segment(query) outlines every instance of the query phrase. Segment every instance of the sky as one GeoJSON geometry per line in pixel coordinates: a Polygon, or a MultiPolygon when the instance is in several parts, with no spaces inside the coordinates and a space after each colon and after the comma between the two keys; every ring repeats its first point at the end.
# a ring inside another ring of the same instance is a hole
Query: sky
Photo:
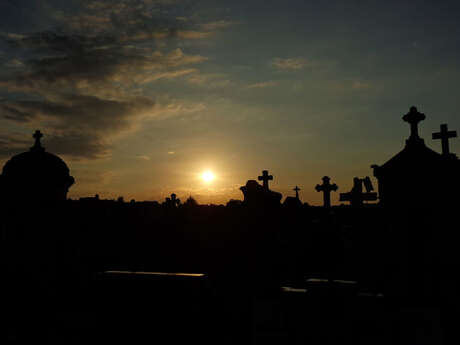
{"type": "MultiPolygon", "coordinates": [[[[230,199],[243,199],[239,187],[267,170],[275,177],[269,187],[285,196],[294,195],[293,187],[299,186],[302,201],[315,205],[322,204],[322,195],[313,189],[326,174],[340,189],[332,195],[333,205],[338,203],[339,192],[349,192],[354,177],[372,176],[371,164],[382,164],[402,149],[409,134],[409,125],[400,119],[413,105],[428,118],[420,124],[420,133],[429,147],[440,152],[441,143],[430,138],[443,122],[453,130],[460,130],[459,103],[460,5],[458,1],[388,1],[212,0],[1,0],[0,7],[0,166],[13,155],[27,150],[33,144],[32,133],[39,128],[44,135],[42,145],[64,159],[76,181],[68,193],[71,199],[99,194],[101,198],[118,198],[161,201],[173,191],[184,201],[190,194],[201,203],[224,203],[230,199]],[[208,184],[199,176],[209,169],[216,179],[208,184]]],[[[460,143],[458,137],[450,142],[452,152],[460,154],[460,143]]]]}

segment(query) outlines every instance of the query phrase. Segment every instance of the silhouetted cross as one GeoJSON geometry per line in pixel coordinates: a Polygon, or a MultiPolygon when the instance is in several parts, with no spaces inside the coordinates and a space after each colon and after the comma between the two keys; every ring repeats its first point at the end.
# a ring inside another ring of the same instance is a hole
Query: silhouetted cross
{"type": "Polygon", "coordinates": [[[269,180],[273,180],[273,176],[268,174],[268,171],[263,169],[262,176],[258,176],[258,180],[261,181],[263,181],[263,185],[264,189],[268,190],[269,188],[268,182],[269,180]]]}
{"type": "Polygon", "coordinates": [[[336,191],[339,187],[335,184],[330,185],[330,179],[327,175],[322,178],[324,184],[320,185],[319,184],[314,188],[319,192],[323,192],[324,207],[331,207],[330,196],[331,191],[336,191]]]}
{"type": "Polygon", "coordinates": [[[301,189],[297,186],[293,189],[296,193],[296,199],[299,199],[299,193],[298,193],[301,189]]]}
{"type": "Polygon", "coordinates": [[[38,149],[42,149],[41,143],[40,141],[43,136],[43,134],[39,131],[41,130],[36,130],[34,134],[33,133],[33,137],[35,140],[34,146],[30,149],[33,150],[38,149]]]}
{"type": "Polygon", "coordinates": [[[457,132],[455,131],[448,131],[448,125],[446,124],[441,124],[440,128],[440,132],[434,133],[432,135],[432,139],[440,139],[442,144],[442,154],[444,155],[448,155],[450,154],[449,145],[449,138],[453,138],[457,137],[457,132]]]}
{"type": "Polygon", "coordinates": [[[403,120],[409,123],[411,127],[411,132],[409,140],[410,139],[417,139],[419,138],[418,131],[418,123],[422,121],[426,118],[424,114],[423,113],[419,113],[416,107],[412,106],[410,109],[409,113],[403,116],[403,120]]]}
{"type": "Polygon", "coordinates": [[[172,205],[175,206],[180,204],[180,199],[178,199],[177,200],[176,195],[177,194],[173,193],[171,195],[170,201],[171,200],[172,205]]]}

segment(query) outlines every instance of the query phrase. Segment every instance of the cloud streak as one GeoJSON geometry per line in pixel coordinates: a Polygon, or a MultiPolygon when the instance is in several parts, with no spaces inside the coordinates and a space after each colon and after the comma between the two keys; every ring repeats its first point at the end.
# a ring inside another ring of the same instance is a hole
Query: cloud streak
{"type": "Polygon", "coordinates": [[[306,67],[311,66],[311,64],[307,59],[299,57],[295,58],[275,58],[270,62],[271,66],[277,69],[282,70],[300,70],[305,68],[306,67]]]}

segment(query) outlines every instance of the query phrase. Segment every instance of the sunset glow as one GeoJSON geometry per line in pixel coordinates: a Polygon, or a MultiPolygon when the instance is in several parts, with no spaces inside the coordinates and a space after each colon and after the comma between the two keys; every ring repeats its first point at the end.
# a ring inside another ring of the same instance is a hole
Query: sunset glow
{"type": "Polygon", "coordinates": [[[203,172],[201,176],[202,180],[206,183],[210,183],[215,179],[215,175],[210,171],[209,170],[204,172],[203,172]]]}

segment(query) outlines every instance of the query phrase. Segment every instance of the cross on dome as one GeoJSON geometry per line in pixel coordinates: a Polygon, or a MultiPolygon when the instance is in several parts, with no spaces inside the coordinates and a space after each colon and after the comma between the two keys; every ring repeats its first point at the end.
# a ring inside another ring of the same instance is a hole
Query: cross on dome
{"type": "Polygon", "coordinates": [[[44,150],[44,148],[42,146],[40,141],[43,136],[43,135],[40,130],[36,130],[32,137],[36,140],[35,141],[34,146],[30,149],[31,151],[40,150],[44,150]]]}
{"type": "Polygon", "coordinates": [[[420,139],[419,135],[418,134],[418,124],[426,118],[425,114],[418,112],[417,108],[413,105],[410,109],[409,113],[408,113],[402,117],[404,121],[409,123],[410,124],[411,132],[409,139],[411,141],[416,141],[420,139]]]}

